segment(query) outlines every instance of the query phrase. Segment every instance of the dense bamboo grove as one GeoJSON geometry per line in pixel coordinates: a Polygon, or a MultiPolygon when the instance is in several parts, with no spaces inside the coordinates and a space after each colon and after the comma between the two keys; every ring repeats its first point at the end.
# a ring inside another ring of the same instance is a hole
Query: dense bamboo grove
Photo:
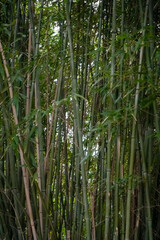
{"type": "Polygon", "coordinates": [[[0,239],[11,240],[45,240],[49,239],[58,240],[141,240],[160,240],[160,97],[160,86],[159,82],[160,66],[160,4],[158,0],[137,0],[133,1],[123,0],[88,0],[56,0],[2,0],[0,4],[0,239]]]}

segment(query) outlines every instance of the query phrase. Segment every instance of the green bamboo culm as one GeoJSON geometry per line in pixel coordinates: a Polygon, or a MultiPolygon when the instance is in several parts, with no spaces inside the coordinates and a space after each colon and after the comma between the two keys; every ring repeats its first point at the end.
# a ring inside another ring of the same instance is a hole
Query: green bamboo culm
{"type": "MultiPolygon", "coordinates": [[[[106,204],[105,223],[105,232],[104,239],[106,240],[109,238],[110,232],[109,234],[110,226],[110,216],[111,192],[111,158],[112,134],[112,124],[110,121],[108,124],[108,135],[107,154],[107,170],[106,189],[106,204]]],[[[112,49],[111,60],[111,71],[110,88],[111,94],[112,92],[115,76],[115,48],[116,30],[116,0],[114,0],[113,3],[112,23],[112,41],[111,45],[112,49]]],[[[109,107],[108,111],[112,111],[113,109],[113,101],[112,97],[110,97],[109,102],[109,107]]]]}
{"type": "MultiPolygon", "coordinates": [[[[134,114],[132,128],[131,147],[130,159],[129,168],[129,177],[127,194],[127,198],[126,215],[126,227],[125,236],[125,240],[129,240],[130,232],[130,217],[131,205],[132,187],[132,179],[134,163],[135,151],[135,147],[136,135],[137,119],[138,105],[140,86],[140,82],[142,67],[142,63],[144,51],[144,46],[142,42],[142,45],[140,49],[139,61],[138,76],[138,80],[136,87],[135,99],[134,110],[134,114]]],[[[149,0],[146,3],[145,13],[144,18],[144,22],[143,26],[144,28],[142,32],[142,35],[144,38],[145,34],[145,29],[147,22],[147,18],[148,10],[149,0]]]]}
{"type": "Polygon", "coordinates": [[[73,44],[72,39],[71,24],[69,12],[69,1],[66,1],[66,9],[67,29],[68,35],[70,50],[70,58],[72,77],[72,96],[73,106],[74,120],[76,132],[77,141],[79,148],[79,153],[81,165],[82,181],[83,197],[85,213],[86,229],[87,240],[91,240],[91,236],[90,232],[91,232],[90,226],[90,222],[88,204],[87,189],[86,176],[85,167],[83,159],[84,159],[84,154],[82,142],[82,134],[80,125],[79,106],[76,95],[77,91],[76,81],[75,72],[74,61],[73,44]]]}

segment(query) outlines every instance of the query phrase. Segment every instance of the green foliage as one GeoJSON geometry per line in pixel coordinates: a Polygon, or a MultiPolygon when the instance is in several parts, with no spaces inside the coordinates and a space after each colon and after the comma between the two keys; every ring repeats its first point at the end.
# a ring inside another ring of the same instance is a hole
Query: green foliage
{"type": "Polygon", "coordinates": [[[158,1],[151,1],[146,7],[146,1],[71,1],[67,0],[63,1],[11,1],[0,1],[0,30],[2,49],[0,53],[0,182],[0,239],[29,239],[31,235],[34,240],[61,239],[73,240],[90,239],[138,240],[145,236],[147,240],[158,240],[159,226],[159,213],[156,208],[160,203],[158,190],[160,165],[159,160],[160,150],[159,146],[160,132],[159,117],[160,113],[159,96],[159,64],[160,60],[159,39],[159,18],[158,1]],[[5,76],[8,70],[10,79],[5,76]],[[124,232],[128,232],[125,239],[124,232]]]}

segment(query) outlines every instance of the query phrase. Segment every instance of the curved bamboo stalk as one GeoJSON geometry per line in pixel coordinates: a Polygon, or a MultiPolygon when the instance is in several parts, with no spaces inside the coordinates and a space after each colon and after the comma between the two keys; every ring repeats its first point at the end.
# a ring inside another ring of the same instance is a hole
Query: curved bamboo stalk
{"type": "MultiPolygon", "coordinates": [[[[34,222],[32,209],[30,197],[28,186],[27,171],[28,171],[27,168],[25,168],[26,163],[24,158],[24,154],[21,146],[22,142],[22,141],[19,128],[18,129],[18,135],[20,143],[19,144],[19,150],[21,162],[22,168],[23,178],[25,190],[26,200],[28,211],[29,216],[34,240],[37,240],[37,235],[34,222]]],[[[10,98],[12,102],[12,109],[15,125],[19,126],[18,125],[18,119],[15,106],[13,103],[13,92],[12,85],[10,81],[10,77],[9,72],[7,66],[7,64],[3,50],[1,42],[1,39],[0,42],[0,52],[2,56],[3,63],[5,70],[5,71],[7,78],[9,90],[10,98]]]]}

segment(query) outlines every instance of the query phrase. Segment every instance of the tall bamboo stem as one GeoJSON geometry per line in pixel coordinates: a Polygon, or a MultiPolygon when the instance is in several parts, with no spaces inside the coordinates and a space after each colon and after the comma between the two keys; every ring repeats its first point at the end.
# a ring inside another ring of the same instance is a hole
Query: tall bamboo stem
{"type": "Polygon", "coordinates": [[[66,8],[67,28],[68,34],[70,49],[70,57],[72,76],[72,94],[73,106],[74,118],[75,126],[77,134],[76,134],[78,146],[79,148],[79,153],[81,164],[82,179],[83,197],[85,213],[86,226],[87,236],[87,240],[89,240],[91,239],[90,228],[90,222],[88,205],[87,192],[86,180],[86,176],[85,167],[83,159],[84,159],[84,155],[82,141],[82,134],[80,124],[79,108],[77,99],[76,95],[77,91],[76,80],[75,74],[73,46],[71,28],[71,24],[69,12],[69,3],[70,2],[66,1],[66,8]]]}
{"type": "MultiPolygon", "coordinates": [[[[127,198],[126,217],[126,227],[125,236],[125,240],[129,240],[130,226],[130,218],[131,204],[132,186],[132,179],[134,160],[135,154],[135,150],[136,132],[137,118],[138,104],[140,88],[140,82],[142,66],[143,55],[144,51],[144,46],[142,42],[142,45],[140,49],[139,63],[138,72],[138,81],[136,87],[135,99],[134,108],[134,113],[132,129],[131,148],[130,158],[129,169],[129,176],[130,176],[128,184],[127,198]]],[[[147,0],[146,4],[144,20],[144,28],[142,32],[142,37],[146,36],[145,35],[145,29],[147,21],[147,17],[149,0],[147,0]]]]}

